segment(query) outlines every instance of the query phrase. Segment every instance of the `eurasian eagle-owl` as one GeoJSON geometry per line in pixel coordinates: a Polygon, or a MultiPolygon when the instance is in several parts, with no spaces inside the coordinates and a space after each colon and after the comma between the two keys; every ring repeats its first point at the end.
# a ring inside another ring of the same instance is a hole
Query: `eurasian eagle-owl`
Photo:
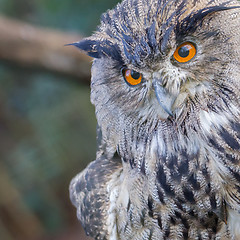
{"type": "Polygon", "coordinates": [[[192,239],[240,239],[240,104],[239,100],[240,88],[240,5],[238,1],[209,0],[125,0],[101,16],[101,24],[95,33],[90,37],[73,44],[94,58],[92,69],[91,100],[95,106],[98,125],[98,148],[95,160],[82,172],[73,179],[70,186],[71,199],[77,210],[77,214],[87,234],[98,240],[129,240],[192,239]]]}

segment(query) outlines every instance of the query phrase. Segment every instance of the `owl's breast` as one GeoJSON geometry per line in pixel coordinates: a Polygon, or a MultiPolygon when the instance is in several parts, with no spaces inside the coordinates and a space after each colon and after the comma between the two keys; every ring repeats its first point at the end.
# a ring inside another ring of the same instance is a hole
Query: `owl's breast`
{"type": "Polygon", "coordinates": [[[118,190],[118,195],[116,199],[114,211],[116,218],[116,225],[119,235],[119,239],[151,239],[155,240],[164,239],[197,239],[199,236],[202,239],[211,239],[224,233],[224,236],[228,236],[225,223],[226,219],[226,207],[222,197],[211,178],[211,174],[207,168],[207,164],[202,168],[195,168],[194,173],[190,167],[182,165],[168,165],[159,163],[154,172],[150,173],[137,170],[127,163],[123,163],[123,173],[120,187],[118,190]]]}
{"type": "MultiPolygon", "coordinates": [[[[143,130],[132,133],[132,139],[137,139],[138,141],[131,144],[126,144],[127,139],[123,141],[124,149],[119,148],[119,152],[122,156],[124,166],[123,171],[125,175],[122,194],[125,198],[121,197],[119,205],[118,222],[123,223],[118,226],[119,232],[123,234],[121,239],[130,239],[128,234],[136,234],[136,232],[145,239],[150,236],[154,239],[196,239],[200,237],[203,239],[211,239],[220,236],[228,237],[230,220],[229,209],[230,203],[230,201],[236,202],[239,196],[236,184],[232,177],[235,170],[231,169],[226,165],[229,159],[229,155],[218,137],[224,138],[222,131],[212,135],[206,134],[200,134],[195,130],[187,134],[183,131],[170,131],[165,124],[155,128],[149,125],[143,130]],[[238,197],[234,200],[232,198],[232,194],[238,197]],[[147,128],[149,135],[144,134],[147,128]],[[231,175],[228,171],[232,171],[231,175]]],[[[238,218],[238,214],[232,215],[234,219],[238,218]]],[[[237,155],[235,159],[237,162],[237,155]]]]}

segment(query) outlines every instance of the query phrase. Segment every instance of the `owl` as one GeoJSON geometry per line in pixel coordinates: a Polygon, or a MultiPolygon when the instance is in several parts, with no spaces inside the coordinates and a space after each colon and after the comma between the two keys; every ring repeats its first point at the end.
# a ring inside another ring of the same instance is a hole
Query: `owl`
{"type": "Polygon", "coordinates": [[[173,239],[240,239],[240,18],[240,5],[239,1],[211,0],[125,0],[101,16],[101,23],[94,35],[72,44],[93,58],[91,86],[91,101],[94,105],[98,124],[97,131],[98,146],[95,160],[70,182],[70,199],[77,209],[77,215],[87,234],[97,240],[150,240],[173,239]]]}

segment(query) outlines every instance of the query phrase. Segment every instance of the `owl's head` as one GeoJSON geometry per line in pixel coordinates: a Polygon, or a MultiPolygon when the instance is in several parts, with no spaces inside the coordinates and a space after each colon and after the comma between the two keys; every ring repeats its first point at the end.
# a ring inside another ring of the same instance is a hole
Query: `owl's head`
{"type": "Polygon", "coordinates": [[[229,102],[239,101],[240,51],[240,6],[238,1],[210,0],[202,0],[198,1],[192,0],[125,0],[114,8],[101,16],[101,24],[94,35],[79,42],[73,44],[94,58],[92,70],[91,99],[96,108],[96,113],[100,127],[107,132],[117,132],[123,128],[129,132],[128,126],[140,128],[142,122],[159,122],[163,123],[169,121],[180,124],[192,115],[196,120],[201,109],[208,109],[219,111],[229,107],[229,102]]]}

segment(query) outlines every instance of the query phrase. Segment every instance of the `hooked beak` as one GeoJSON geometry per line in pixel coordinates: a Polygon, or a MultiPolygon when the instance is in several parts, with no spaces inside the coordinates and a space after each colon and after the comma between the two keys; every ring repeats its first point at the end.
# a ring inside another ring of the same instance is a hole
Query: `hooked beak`
{"type": "Polygon", "coordinates": [[[173,116],[172,107],[175,101],[177,96],[172,93],[170,93],[167,89],[162,86],[161,85],[161,81],[155,80],[153,83],[153,88],[154,88],[157,99],[160,105],[165,112],[171,116],[173,116]]]}

